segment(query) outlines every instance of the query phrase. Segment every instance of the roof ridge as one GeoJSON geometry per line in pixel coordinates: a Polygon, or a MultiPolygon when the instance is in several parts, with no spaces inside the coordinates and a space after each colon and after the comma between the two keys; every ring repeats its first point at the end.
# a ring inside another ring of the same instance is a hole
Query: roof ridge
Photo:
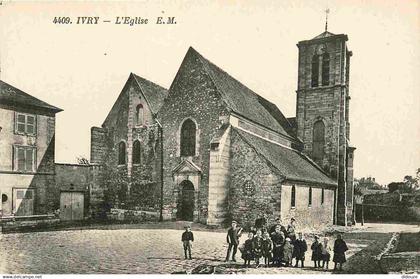
{"type": "Polygon", "coordinates": [[[168,89],[154,82],[147,79],[132,72],[129,74],[135,75],[133,76],[137,79],[138,78],[142,80],[143,81],[147,82],[164,90],[168,91],[168,89]]]}
{"type": "Polygon", "coordinates": [[[0,80],[0,95],[3,91],[3,87],[5,86],[7,87],[4,92],[6,93],[6,91],[12,94],[18,95],[22,95],[25,97],[30,98],[34,101],[40,102],[38,103],[40,104],[28,103],[27,104],[27,105],[44,108],[52,110],[59,112],[63,110],[40,99],[32,95],[27,93],[20,89],[8,83],[3,80],[0,80]]]}
{"type": "Polygon", "coordinates": [[[156,114],[159,111],[161,106],[156,110],[158,111],[154,111],[155,109],[153,102],[148,98],[153,96],[152,95],[157,96],[161,94],[165,96],[161,99],[163,105],[164,100],[167,96],[168,92],[168,89],[167,89],[162,86],[138,75],[132,72],[131,71],[130,76],[134,78],[135,82],[139,87],[152,113],[152,114],[156,114]],[[150,90],[146,90],[144,86],[151,87],[150,89],[154,93],[149,96],[150,90]]]}
{"type": "MultiPolygon", "coordinates": [[[[232,81],[239,87],[238,89],[244,92],[244,94],[251,94],[252,96],[272,119],[281,127],[284,132],[278,131],[275,132],[294,138],[290,133],[291,127],[286,118],[277,105],[264,97],[260,95],[237,79],[221,68],[208,59],[203,56],[193,48],[191,46],[189,50],[196,54],[200,61],[203,65],[206,71],[209,75],[213,83],[217,87],[218,91],[222,93],[223,99],[230,109],[235,112],[241,114],[240,112],[235,109],[235,106],[230,103],[230,99],[224,91],[222,86],[218,85],[218,78],[213,75],[215,75],[214,70],[210,67],[213,67],[232,81]],[[283,123],[283,121],[276,116],[284,119],[287,123],[283,123]],[[271,113],[271,109],[275,109],[276,112],[272,111],[271,113]],[[288,127],[284,127],[283,125],[287,125],[288,123],[288,127]],[[272,107],[270,109],[266,106],[272,107]]],[[[268,127],[267,124],[264,124],[254,119],[255,122],[264,127],[268,128],[272,130],[273,128],[268,127]]]]}
{"type": "Polygon", "coordinates": [[[222,96],[222,99],[226,104],[229,108],[229,109],[233,110],[230,103],[228,101],[224,92],[217,83],[212,71],[209,68],[207,64],[207,63],[211,62],[203,56],[197,51],[192,47],[190,45],[189,51],[191,50],[198,58],[205,69],[215,87],[216,87],[218,93],[219,91],[222,96]]]}
{"type": "Polygon", "coordinates": [[[142,78],[139,76],[138,76],[135,74],[131,72],[130,75],[133,75],[133,77],[137,85],[139,86],[140,90],[148,105],[148,106],[152,113],[152,115],[156,113],[154,112],[150,103],[145,93],[144,94],[144,90],[142,86],[138,80],[138,78],[142,78]]]}

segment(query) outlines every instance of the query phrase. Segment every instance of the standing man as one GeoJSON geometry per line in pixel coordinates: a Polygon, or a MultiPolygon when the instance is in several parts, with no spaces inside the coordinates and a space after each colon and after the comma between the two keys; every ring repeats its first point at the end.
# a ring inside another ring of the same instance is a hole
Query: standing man
{"type": "Polygon", "coordinates": [[[289,224],[287,229],[287,233],[286,237],[289,237],[291,239],[292,245],[296,239],[296,222],[295,218],[291,218],[290,224],[289,224]]]}
{"type": "Polygon", "coordinates": [[[281,232],[283,232],[285,236],[287,235],[287,231],[285,227],[281,224],[281,220],[280,218],[276,218],[275,222],[276,223],[272,225],[269,230],[269,234],[271,235],[276,231],[276,227],[279,226],[281,232]]]}
{"type": "Polygon", "coordinates": [[[229,261],[230,255],[232,250],[232,262],[236,262],[235,256],[236,254],[239,243],[239,239],[241,235],[242,231],[242,228],[237,228],[237,223],[236,221],[232,221],[231,228],[230,227],[227,233],[227,238],[228,248],[225,262],[229,261]]]}
{"type": "Polygon", "coordinates": [[[194,241],[194,237],[190,226],[186,226],[185,229],[186,229],[184,233],[183,232],[181,241],[183,242],[184,254],[186,260],[187,258],[187,251],[190,260],[192,259],[191,254],[192,242],[194,241]]]}

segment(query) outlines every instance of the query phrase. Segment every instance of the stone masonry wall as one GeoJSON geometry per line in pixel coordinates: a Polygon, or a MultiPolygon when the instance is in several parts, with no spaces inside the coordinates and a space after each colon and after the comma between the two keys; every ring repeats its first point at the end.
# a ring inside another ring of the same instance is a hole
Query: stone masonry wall
{"type": "Polygon", "coordinates": [[[91,180],[90,167],[89,165],[65,164],[56,164],[56,186],[54,198],[53,202],[54,204],[54,208],[59,209],[60,207],[60,195],[61,191],[79,191],[84,193],[84,212],[85,216],[89,215],[89,198],[91,180]]]}
{"type": "Polygon", "coordinates": [[[231,136],[231,175],[230,182],[228,215],[225,223],[228,223],[232,220],[236,220],[243,226],[247,228],[254,225],[255,219],[266,216],[268,223],[274,223],[275,219],[281,216],[281,177],[278,176],[273,168],[268,165],[266,160],[257,154],[256,151],[243,140],[238,133],[233,130],[231,136]]]}
{"type": "Polygon", "coordinates": [[[209,188],[208,214],[207,225],[220,225],[225,221],[228,208],[228,198],[230,179],[230,153],[231,147],[230,128],[225,130],[225,131],[218,144],[218,148],[213,148],[210,152],[209,188]]]}
{"type": "Polygon", "coordinates": [[[228,120],[228,114],[217,90],[193,50],[189,50],[179,70],[171,87],[169,95],[159,113],[158,117],[163,126],[164,172],[164,203],[163,213],[165,219],[172,219],[176,218],[177,196],[179,186],[175,181],[172,170],[184,160],[188,159],[201,168],[202,172],[200,179],[200,188],[196,190],[198,197],[198,202],[195,206],[198,210],[197,220],[203,223],[207,222],[208,198],[208,191],[210,146],[210,142],[223,122],[228,120]],[[190,118],[197,123],[197,148],[196,156],[187,158],[180,156],[179,136],[180,128],[183,122],[186,118],[190,118]]]}
{"type": "Polygon", "coordinates": [[[306,228],[320,230],[318,229],[333,224],[334,196],[334,189],[324,189],[324,203],[321,203],[322,188],[314,187],[312,185],[312,202],[310,207],[309,204],[309,185],[295,184],[296,196],[296,201],[295,208],[291,207],[291,193],[293,184],[282,184],[281,203],[281,217],[282,223],[288,224],[293,216],[297,221],[297,228],[299,229],[306,228]]]}
{"type": "Polygon", "coordinates": [[[91,130],[91,138],[90,159],[90,163],[97,164],[98,164],[102,163],[106,152],[107,152],[107,147],[105,142],[106,130],[106,129],[98,127],[92,127],[91,130]]]}
{"type": "Polygon", "coordinates": [[[91,175],[95,205],[94,214],[98,214],[111,208],[144,209],[158,211],[160,202],[160,159],[159,128],[154,122],[152,114],[138,84],[130,77],[124,87],[105,122],[103,128],[92,127],[91,150],[91,161],[94,165],[91,175]],[[140,140],[141,160],[140,164],[133,164],[133,144],[135,140],[140,140]],[[124,165],[118,165],[118,145],[122,140],[126,145],[126,160],[124,165]],[[136,108],[138,104],[143,104],[145,121],[141,124],[136,122],[136,108]]]}
{"type": "Polygon", "coordinates": [[[299,65],[297,99],[297,115],[298,135],[304,143],[304,152],[310,157],[312,157],[313,134],[313,127],[315,122],[319,120],[323,121],[325,125],[325,135],[324,156],[323,160],[317,163],[333,177],[337,179],[339,185],[337,197],[337,223],[343,225],[351,222],[352,202],[351,197],[352,187],[352,183],[348,183],[346,162],[347,158],[347,138],[349,135],[349,93],[348,88],[349,52],[346,46],[347,37],[343,35],[338,35],[322,39],[308,41],[299,43],[299,65]],[[322,86],[320,81],[318,87],[311,87],[312,58],[316,54],[322,54],[325,52],[330,54],[330,70],[329,85],[322,86]]]}

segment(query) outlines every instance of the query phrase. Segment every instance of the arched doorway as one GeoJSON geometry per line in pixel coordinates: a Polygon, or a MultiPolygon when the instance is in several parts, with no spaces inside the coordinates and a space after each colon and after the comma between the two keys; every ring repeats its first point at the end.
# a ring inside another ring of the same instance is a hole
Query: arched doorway
{"type": "Polygon", "coordinates": [[[178,218],[181,220],[189,221],[193,221],[194,203],[194,186],[191,181],[187,180],[184,180],[180,185],[180,190],[178,218]]]}

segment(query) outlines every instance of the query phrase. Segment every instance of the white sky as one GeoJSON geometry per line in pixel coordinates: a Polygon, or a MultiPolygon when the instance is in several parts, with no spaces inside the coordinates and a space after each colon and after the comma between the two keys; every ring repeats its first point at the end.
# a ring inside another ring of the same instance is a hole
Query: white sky
{"type": "Polygon", "coordinates": [[[402,180],[404,175],[411,174],[420,166],[420,8],[420,1],[396,0],[346,0],[302,1],[221,1],[154,1],[91,3],[70,2],[52,3],[28,3],[4,1],[0,8],[0,45],[1,79],[46,102],[64,109],[57,117],[56,140],[56,162],[74,162],[79,155],[89,158],[90,146],[90,127],[101,125],[131,72],[141,76],[168,88],[189,46],[193,47],[203,55],[259,94],[275,103],[286,116],[295,116],[295,92],[297,84],[297,41],[313,38],[324,31],[324,11],[328,4],[331,11],[329,18],[329,31],[333,33],[346,33],[349,37],[348,47],[353,51],[350,80],[351,143],[357,147],[355,158],[355,177],[371,175],[381,183],[402,180]],[[76,16],[97,16],[114,21],[116,16],[141,16],[153,22],[147,25],[127,26],[104,23],[96,25],[76,25],[76,16]],[[156,16],[176,16],[177,25],[153,25],[156,16]],[[54,16],[67,16],[72,17],[73,25],[53,25],[54,16]]]}

